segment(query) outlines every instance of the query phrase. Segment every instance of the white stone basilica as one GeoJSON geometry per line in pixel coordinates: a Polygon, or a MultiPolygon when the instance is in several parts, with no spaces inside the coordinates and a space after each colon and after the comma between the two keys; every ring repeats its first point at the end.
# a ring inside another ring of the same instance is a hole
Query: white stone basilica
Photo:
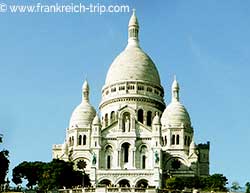
{"type": "Polygon", "coordinates": [[[82,89],[82,101],[75,109],[72,114],[69,126],[66,131],[66,138],[64,144],[53,145],[53,158],[58,158],[66,161],[70,160],[74,162],[76,168],[80,169],[84,168],[84,171],[89,174],[93,186],[98,186],[103,184],[110,185],[132,187],[152,186],[153,187],[162,187],[166,178],[173,176],[205,176],[209,175],[209,143],[196,145],[194,141],[194,132],[188,112],[179,100],[179,84],[175,78],[172,85],[172,101],[166,106],[164,99],[164,90],[161,84],[157,68],[152,60],[141,48],[139,44],[139,24],[134,11],[128,26],[128,43],[125,49],[115,58],[108,71],[105,83],[102,90],[102,99],[99,107],[100,113],[100,118],[89,101],[89,94],[90,90],[87,81],[84,82],[82,89]]]}

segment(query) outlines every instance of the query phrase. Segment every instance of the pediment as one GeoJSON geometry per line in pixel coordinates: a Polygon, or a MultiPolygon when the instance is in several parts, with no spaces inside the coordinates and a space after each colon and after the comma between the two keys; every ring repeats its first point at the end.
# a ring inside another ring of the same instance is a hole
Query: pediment
{"type": "Polygon", "coordinates": [[[137,137],[152,137],[152,130],[151,128],[144,125],[139,122],[136,122],[136,127],[135,129],[137,137]]]}

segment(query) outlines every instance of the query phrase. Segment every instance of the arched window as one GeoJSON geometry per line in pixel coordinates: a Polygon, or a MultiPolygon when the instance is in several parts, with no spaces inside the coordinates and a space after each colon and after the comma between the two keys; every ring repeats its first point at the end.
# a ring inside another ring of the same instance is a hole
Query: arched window
{"type": "Polygon", "coordinates": [[[144,154],[142,157],[142,169],[145,169],[146,167],[146,156],[144,154]]]}
{"type": "Polygon", "coordinates": [[[83,145],[86,145],[86,135],[83,135],[83,145]]]}
{"type": "Polygon", "coordinates": [[[123,153],[123,157],[124,163],[128,163],[129,159],[129,145],[130,147],[129,143],[124,143],[122,146],[123,153]]]}
{"type": "Polygon", "coordinates": [[[109,169],[110,169],[112,164],[111,165],[113,151],[111,146],[109,144],[106,148],[105,152],[106,160],[106,168],[109,169]]]}
{"type": "Polygon", "coordinates": [[[167,145],[167,136],[165,136],[164,140],[164,144],[167,145]]]}
{"type": "Polygon", "coordinates": [[[79,135],[78,140],[78,145],[82,145],[82,135],[79,135]]]}
{"type": "Polygon", "coordinates": [[[140,109],[138,111],[138,118],[137,118],[139,122],[143,123],[143,118],[144,120],[143,115],[143,111],[144,110],[140,109]]]}
{"type": "Polygon", "coordinates": [[[105,127],[109,126],[108,125],[108,114],[106,112],[104,120],[105,124],[105,127]]]}
{"type": "Polygon", "coordinates": [[[189,146],[191,142],[189,135],[188,138],[187,142],[188,144],[187,145],[189,146]]]}
{"type": "Polygon", "coordinates": [[[72,143],[72,147],[74,144],[74,137],[72,135],[72,141],[71,139],[72,143]]]}
{"type": "Polygon", "coordinates": [[[147,152],[147,148],[144,144],[141,148],[140,152],[141,158],[141,168],[144,169],[146,168],[146,164],[147,156],[146,158],[147,152]]]}
{"type": "Polygon", "coordinates": [[[111,124],[112,123],[115,121],[115,112],[113,110],[110,115],[111,124]]]}
{"type": "Polygon", "coordinates": [[[176,144],[179,145],[179,135],[177,135],[176,138],[176,144]]]}
{"type": "Polygon", "coordinates": [[[187,145],[187,136],[185,136],[184,141],[184,145],[187,145]]]}
{"type": "Polygon", "coordinates": [[[71,146],[72,145],[71,136],[69,139],[69,145],[71,146]]]}
{"type": "Polygon", "coordinates": [[[107,157],[107,169],[110,169],[111,167],[111,156],[109,154],[107,157]]]}
{"type": "Polygon", "coordinates": [[[153,112],[149,111],[147,113],[147,126],[151,126],[152,122],[152,113],[153,112]]]}
{"type": "Polygon", "coordinates": [[[174,145],[175,143],[175,135],[172,135],[171,144],[174,145]]]}

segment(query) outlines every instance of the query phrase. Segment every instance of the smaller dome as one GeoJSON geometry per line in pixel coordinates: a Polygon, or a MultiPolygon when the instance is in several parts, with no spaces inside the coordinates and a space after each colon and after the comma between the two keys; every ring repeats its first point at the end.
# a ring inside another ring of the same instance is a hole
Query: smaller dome
{"type": "Polygon", "coordinates": [[[172,85],[172,99],[171,103],[167,106],[162,115],[161,122],[162,125],[165,126],[180,126],[184,125],[184,126],[188,125],[191,126],[191,121],[188,113],[186,109],[179,101],[179,85],[175,77],[173,82],[172,85]]]}
{"type": "Polygon", "coordinates": [[[99,118],[97,114],[96,115],[92,123],[94,125],[100,125],[101,123],[99,118]]]}
{"type": "Polygon", "coordinates": [[[70,122],[69,128],[85,128],[90,126],[95,116],[96,112],[94,108],[87,102],[86,101],[82,101],[82,103],[77,106],[73,112],[71,117],[70,122]]]}
{"type": "Polygon", "coordinates": [[[153,119],[152,123],[153,125],[157,125],[161,124],[159,114],[158,116],[158,112],[153,119]]]}
{"type": "Polygon", "coordinates": [[[179,125],[191,125],[191,121],[188,113],[184,106],[178,101],[172,101],[166,108],[164,111],[162,115],[161,122],[162,125],[181,126],[179,125]]]}
{"type": "Polygon", "coordinates": [[[96,113],[95,109],[90,105],[89,100],[89,86],[87,81],[85,80],[82,87],[82,102],[77,106],[73,112],[71,117],[70,122],[69,128],[87,128],[91,125],[96,113]]]}

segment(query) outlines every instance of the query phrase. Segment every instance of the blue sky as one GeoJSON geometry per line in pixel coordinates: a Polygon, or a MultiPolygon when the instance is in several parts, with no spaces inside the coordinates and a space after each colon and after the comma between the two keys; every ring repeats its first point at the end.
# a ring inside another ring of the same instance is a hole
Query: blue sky
{"type": "MultiPolygon", "coordinates": [[[[195,132],[195,142],[200,143],[211,142],[210,159],[210,173],[222,173],[231,181],[238,181],[243,186],[250,178],[249,152],[250,142],[250,92],[249,88],[250,40],[250,2],[246,0],[238,1],[232,0],[210,1],[190,0],[126,1],[84,1],[74,0],[73,3],[97,3],[106,5],[123,4],[129,5],[131,10],[136,8],[140,26],[140,45],[151,57],[157,66],[165,92],[166,104],[170,102],[170,88],[175,73],[181,87],[181,100],[190,114],[195,132]]],[[[60,13],[13,14],[9,13],[0,13],[0,133],[4,133],[4,144],[0,145],[10,151],[11,169],[24,160],[33,161],[37,160],[48,161],[52,160],[51,149],[52,145],[63,142],[71,114],[76,105],[80,104],[82,83],[87,77],[91,90],[91,102],[97,110],[101,97],[101,89],[104,84],[106,73],[113,60],[124,48],[127,42],[127,26],[131,13],[106,13],[101,15],[97,13],[73,14],[60,13]]],[[[35,4],[39,1],[12,0],[2,0],[1,2],[12,4],[35,4]]],[[[43,0],[42,4],[68,3],[73,1],[56,0],[43,0]]]]}

